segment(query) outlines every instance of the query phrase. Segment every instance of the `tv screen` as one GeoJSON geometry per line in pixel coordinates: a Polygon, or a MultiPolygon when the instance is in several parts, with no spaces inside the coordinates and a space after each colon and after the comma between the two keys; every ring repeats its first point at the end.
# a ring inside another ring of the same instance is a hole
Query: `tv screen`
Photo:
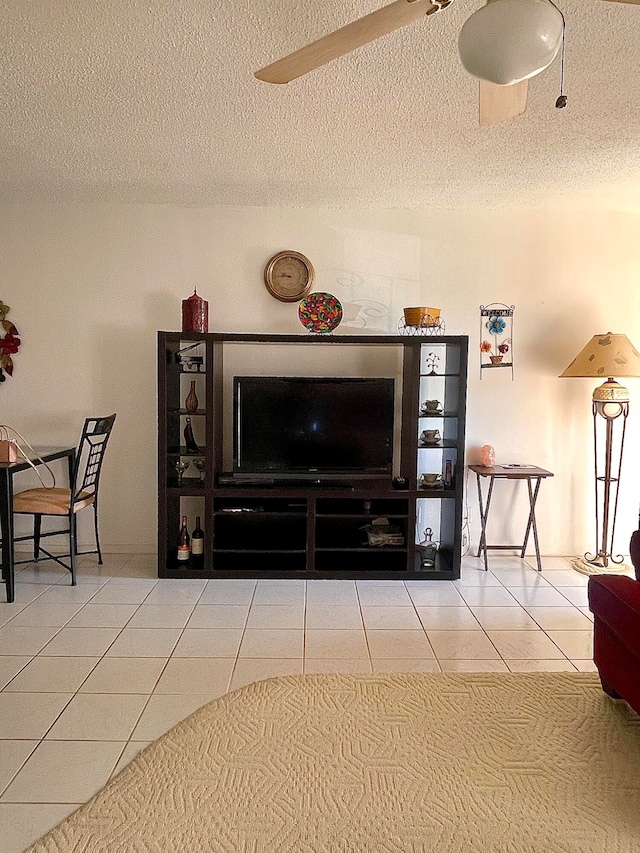
{"type": "Polygon", "coordinates": [[[393,450],[394,380],[386,378],[234,377],[234,475],[241,475],[292,478],[312,478],[391,474],[393,450]]]}

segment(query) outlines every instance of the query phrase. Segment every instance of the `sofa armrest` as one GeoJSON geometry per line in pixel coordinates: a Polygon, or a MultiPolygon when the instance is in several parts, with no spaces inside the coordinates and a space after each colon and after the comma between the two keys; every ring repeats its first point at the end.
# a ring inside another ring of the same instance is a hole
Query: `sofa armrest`
{"type": "Polygon", "coordinates": [[[632,563],[635,569],[636,579],[640,581],[640,530],[637,530],[632,534],[630,542],[630,554],[632,563]]]}
{"type": "Polygon", "coordinates": [[[591,606],[592,596],[598,597],[598,590],[607,590],[612,595],[625,601],[640,613],[640,582],[628,576],[622,575],[603,575],[590,575],[588,586],[589,601],[590,609],[595,612],[591,606]]]}
{"type": "Polygon", "coordinates": [[[602,620],[613,633],[620,638],[635,656],[640,660],[640,582],[626,576],[593,575],[589,579],[588,589],[589,607],[597,620],[602,620]]]}

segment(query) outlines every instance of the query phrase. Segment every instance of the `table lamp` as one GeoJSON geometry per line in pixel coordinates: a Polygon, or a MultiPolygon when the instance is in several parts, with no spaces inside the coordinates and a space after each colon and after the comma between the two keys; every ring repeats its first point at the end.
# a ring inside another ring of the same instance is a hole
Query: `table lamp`
{"type": "Polygon", "coordinates": [[[594,553],[586,552],[577,569],[586,573],[598,573],[608,571],[616,571],[615,566],[609,568],[609,563],[620,564],[624,559],[622,555],[614,558],[612,554],[622,459],[630,396],[628,390],[617,382],[613,377],[640,377],[640,355],[625,334],[608,333],[594,336],[561,374],[561,378],[568,377],[602,378],[606,380],[594,390],[592,398],[596,519],[596,545],[594,553]],[[604,472],[600,474],[601,464],[598,458],[598,423],[605,423],[605,447],[604,472]],[[616,460],[613,452],[614,426],[617,421],[621,427],[619,449],[616,460]]]}

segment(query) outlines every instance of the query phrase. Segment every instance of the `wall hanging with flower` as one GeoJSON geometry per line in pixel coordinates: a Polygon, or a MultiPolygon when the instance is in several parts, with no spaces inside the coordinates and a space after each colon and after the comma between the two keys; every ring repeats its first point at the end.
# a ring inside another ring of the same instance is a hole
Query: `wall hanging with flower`
{"type": "Polygon", "coordinates": [[[503,303],[493,303],[480,306],[480,378],[485,368],[510,368],[513,380],[514,363],[513,358],[513,318],[515,306],[508,306],[503,303]]]}
{"type": "Polygon", "coordinates": [[[0,321],[4,334],[0,333],[0,384],[6,380],[5,371],[9,376],[13,376],[13,361],[11,356],[17,353],[21,342],[17,328],[11,321],[6,319],[6,315],[10,312],[10,308],[0,300],[0,321]]]}

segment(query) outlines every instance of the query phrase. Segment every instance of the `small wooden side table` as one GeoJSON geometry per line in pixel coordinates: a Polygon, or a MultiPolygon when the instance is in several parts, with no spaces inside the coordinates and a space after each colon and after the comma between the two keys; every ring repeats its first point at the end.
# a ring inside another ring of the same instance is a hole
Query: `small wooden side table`
{"type": "Polygon", "coordinates": [[[481,523],[481,536],[477,556],[483,555],[485,571],[488,571],[488,550],[508,550],[521,549],[520,557],[524,558],[529,536],[532,530],[534,540],[537,565],[537,569],[540,573],[542,569],[535,513],[535,507],[541,482],[544,478],[554,477],[552,472],[533,466],[497,465],[489,467],[477,465],[469,465],[470,470],[476,473],[481,523]],[[495,479],[512,480],[523,480],[527,482],[530,510],[523,545],[487,545],[486,530],[494,483],[495,479]],[[489,478],[489,484],[486,501],[483,501],[481,482],[482,478],[489,478]]]}

